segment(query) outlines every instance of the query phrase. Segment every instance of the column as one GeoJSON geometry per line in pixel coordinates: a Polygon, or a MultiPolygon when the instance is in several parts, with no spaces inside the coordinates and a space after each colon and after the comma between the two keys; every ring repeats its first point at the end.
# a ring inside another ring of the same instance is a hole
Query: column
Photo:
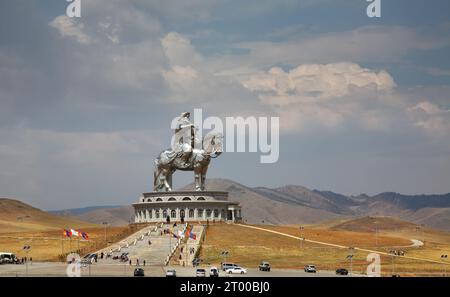
{"type": "Polygon", "coordinates": [[[236,210],[232,209],[232,222],[235,222],[235,211],[236,210]]]}

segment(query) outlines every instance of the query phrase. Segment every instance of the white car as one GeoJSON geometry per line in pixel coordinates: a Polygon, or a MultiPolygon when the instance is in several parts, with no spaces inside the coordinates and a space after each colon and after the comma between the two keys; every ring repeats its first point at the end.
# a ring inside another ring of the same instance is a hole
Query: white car
{"type": "Polygon", "coordinates": [[[313,265],[307,265],[304,267],[304,271],[308,273],[316,273],[317,271],[316,272],[316,267],[313,265]]]}
{"type": "Polygon", "coordinates": [[[170,269],[166,271],[166,277],[176,277],[176,270],[174,269],[170,269]]]}
{"type": "Polygon", "coordinates": [[[247,270],[241,267],[233,267],[228,269],[227,268],[226,273],[231,274],[247,274],[247,270]]]}
{"type": "Polygon", "coordinates": [[[201,268],[197,268],[199,269],[196,269],[196,277],[206,277],[206,270],[201,268]]]}

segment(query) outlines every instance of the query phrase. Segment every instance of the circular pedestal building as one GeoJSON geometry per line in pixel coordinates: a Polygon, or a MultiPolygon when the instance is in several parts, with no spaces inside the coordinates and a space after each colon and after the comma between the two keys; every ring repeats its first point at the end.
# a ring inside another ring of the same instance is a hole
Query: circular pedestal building
{"type": "Polygon", "coordinates": [[[143,193],[139,199],[139,202],[133,204],[135,212],[135,223],[154,222],[178,222],[219,221],[226,221],[235,222],[241,220],[241,208],[238,202],[228,201],[228,193],[217,191],[171,191],[167,192],[157,192],[143,193]]]}

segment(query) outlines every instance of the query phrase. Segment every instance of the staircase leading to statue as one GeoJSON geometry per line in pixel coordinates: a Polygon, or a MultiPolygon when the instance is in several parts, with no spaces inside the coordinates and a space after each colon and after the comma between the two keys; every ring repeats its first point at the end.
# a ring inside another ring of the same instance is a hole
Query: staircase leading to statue
{"type": "Polygon", "coordinates": [[[100,259],[99,257],[99,263],[106,264],[125,264],[119,260],[122,254],[126,253],[129,260],[125,262],[132,261],[132,265],[136,265],[138,259],[141,267],[145,262],[146,266],[159,265],[163,265],[167,264],[169,253],[171,256],[179,244],[179,240],[172,234],[178,234],[179,231],[184,232],[186,227],[185,225],[179,225],[175,226],[171,224],[159,224],[156,226],[151,226],[143,229],[130,236],[126,239],[98,252],[99,253],[103,252],[106,254],[111,254],[111,257],[100,259]],[[114,260],[113,257],[119,257],[119,259],[114,260]]]}

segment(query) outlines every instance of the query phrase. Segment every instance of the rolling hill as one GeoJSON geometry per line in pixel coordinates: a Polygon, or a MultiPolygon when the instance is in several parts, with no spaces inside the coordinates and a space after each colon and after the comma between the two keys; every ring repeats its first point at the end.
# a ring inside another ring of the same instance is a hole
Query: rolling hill
{"type": "MultiPolygon", "coordinates": [[[[252,188],[227,179],[208,179],[206,185],[207,190],[229,191],[229,199],[240,203],[243,209],[244,218],[248,223],[283,224],[312,224],[322,222],[364,217],[368,216],[375,217],[393,217],[436,228],[450,230],[450,194],[436,195],[406,195],[390,192],[381,193],[373,196],[362,194],[358,196],[348,196],[330,191],[311,190],[297,185],[289,185],[276,188],[258,187],[252,188]]],[[[112,207],[113,206],[89,208],[75,211],[65,210],[69,214],[90,222],[99,223],[106,221],[113,225],[126,224],[133,216],[133,210],[131,206],[112,207]]],[[[189,184],[179,190],[193,190],[193,184],[189,184]]]]}
{"type": "Polygon", "coordinates": [[[95,224],[84,221],[78,218],[57,216],[44,211],[17,200],[4,198],[0,198],[0,232],[16,232],[31,231],[54,230],[65,228],[94,227],[95,224]]]}

